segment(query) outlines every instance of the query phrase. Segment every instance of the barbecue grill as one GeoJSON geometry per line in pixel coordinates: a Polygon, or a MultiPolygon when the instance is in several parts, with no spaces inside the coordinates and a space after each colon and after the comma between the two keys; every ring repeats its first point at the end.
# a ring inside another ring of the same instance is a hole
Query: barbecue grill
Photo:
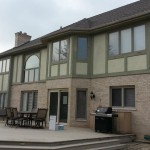
{"type": "Polygon", "coordinates": [[[118,116],[116,114],[112,114],[112,107],[98,107],[96,111],[95,112],[95,131],[98,132],[108,133],[113,131],[113,125],[112,121],[113,123],[113,118],[118,116]]]}

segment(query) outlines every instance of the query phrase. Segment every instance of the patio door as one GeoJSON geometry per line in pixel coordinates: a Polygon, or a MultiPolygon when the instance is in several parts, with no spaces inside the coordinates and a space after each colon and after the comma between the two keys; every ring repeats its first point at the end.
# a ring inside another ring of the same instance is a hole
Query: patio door
{"type": "Polygon", "coordinates": [[[49,110],[50,114],[48,115],[55,115],[56,117],[57,123],[61,122],[62,123],[67,123],[68,109],[68,92],[66,91],[53,91],[51,92],[50,93],[50,103],[49,110]]]}

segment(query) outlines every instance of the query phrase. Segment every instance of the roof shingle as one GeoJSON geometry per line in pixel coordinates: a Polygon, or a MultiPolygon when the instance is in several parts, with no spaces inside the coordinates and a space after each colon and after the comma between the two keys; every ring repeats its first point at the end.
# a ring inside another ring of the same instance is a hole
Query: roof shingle
{"type": "Polygon", "coordinates": [[[50,33],[46,35],[31,41],[22,45],[18,47],[13,48],[0,54],[0,57],[3,56],[15,53],[16,52],[20,52],[25,49],[31,48],[37,46],[41,46],[42,44],[42,40],[53,37],[53,36],[57,35],[71,31],[76,31],[76,30],[80,31],[81,30],[90,31],[94,29],[100,28],[105,26],[108,25],[120,22],[126,20],[134,18],[140,16],[150,14],[150,0],[141,0],[136,2],[135,2],[121,7],[104,13],[88,18],[83,19],[77,22],[60,29],[50,33]]]}

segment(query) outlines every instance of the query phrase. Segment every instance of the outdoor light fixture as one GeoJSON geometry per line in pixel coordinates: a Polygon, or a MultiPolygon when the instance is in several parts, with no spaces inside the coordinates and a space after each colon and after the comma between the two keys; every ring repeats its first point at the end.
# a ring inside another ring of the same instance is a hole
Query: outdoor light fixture
{"type": "Polygon", "coordinates": [[[94,95],[93,91],[91,91],[90,96],[91,100],[95,99],[95,93],[94,95]]]}

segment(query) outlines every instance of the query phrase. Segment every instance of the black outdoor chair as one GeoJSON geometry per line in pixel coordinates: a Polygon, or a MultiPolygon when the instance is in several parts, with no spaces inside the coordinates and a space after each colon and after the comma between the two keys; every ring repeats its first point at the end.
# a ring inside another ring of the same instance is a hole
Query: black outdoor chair
{"type": "Polygon", "coordinates": [[[4,108],[0,108],[0,117],[4,118],[3,119],[3,122],[5,117],[6,119],[6,110],[4,108]]]}
{"type": "Polygon", "coordinates": [[[45,122],[45,126],[46,128],[46,123],[47,109],[45,108],[38,108],[37,114],[35,118],[33,119],[35,122],[35,127],[43,127],[44,122],[45,122]]]}
{"type": "Polygon", "coordinates": [[[12,115],[13,115],[11,119],[12,119],[12,125],[16,125],[20,126],[21,125],[22,126],[24,119],[20,114],[18,114],[17,108],[12,108],[12,115]]]}
{"type": "Polygon", "coordinates": [[[11,125],[12,125],[12,117],[13,119],[12,108],[11,107],[7,107],[6,109],[5,107],[6,113],[6,121],[5,126],[8,125],[6,126],[11,125]]]}

